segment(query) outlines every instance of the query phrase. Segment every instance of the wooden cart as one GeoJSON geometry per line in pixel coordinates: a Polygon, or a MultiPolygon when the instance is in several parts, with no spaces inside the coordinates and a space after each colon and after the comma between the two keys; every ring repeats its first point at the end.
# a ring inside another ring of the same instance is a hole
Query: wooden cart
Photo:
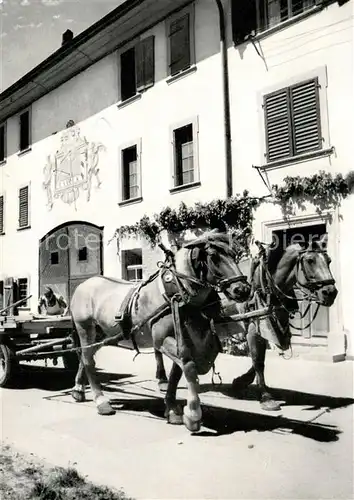
{"type": "Polygon", "coordinates": [[[73,326],[71,317],[51,316],[43,317],[31,315],[26,315],[16,316],[3,314],[28,298],[26,298],[0,311],[0,387],[10,386],[19,367],[20,361],[31,361],[43,359],[51,359],[55,365],[59,357],[63,359],[63,363],[65,368],[72,371],[77,370],[79,361],[78,356],[76,352],[70,351],[63,353],[62,350],[66,350],[74,347],[73,326]]]}

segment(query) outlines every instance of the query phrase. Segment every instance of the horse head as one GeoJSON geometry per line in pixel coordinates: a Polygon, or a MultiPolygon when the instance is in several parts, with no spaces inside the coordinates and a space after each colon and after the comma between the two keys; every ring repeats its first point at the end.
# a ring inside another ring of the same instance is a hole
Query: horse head
{"type": "Polygon", "coordinates": [[[236,261],[236,253],[233,240],[228,234],[217,231],[212,231],[191,242],[184,245],[184,248],[189,250],[190,261],[194,272],[197,278],[217,287],[219,291],[223,292],[230,300],[234,300],[238,302],[245,302],[250,296],[251,288],[245,275],[243,275],[236,261]]]}
{"type": "Polygon", "coordinates": [[[338,291],[335,285],[335,281],[330,268],[331,259],[327,252],[327,247],[328,237],[326,233],[320,240],[311,241],[309,245],[305,250],[301,251],[297,263],[296,273],[298,285],[302,288],[309,291],[315,298],[315,300],[318,304],[329,307],[333,304],[336,298],[338,291]]]}
{"type": "Polygon", "coordinates": [[[289,245],[285,251],[275,274],[275,281],[279,286],[279,282],[286,272],[287,263],[292,267],[292,271],[288,273],[287,279],[295,286],[299,287],[303,292],[319,304],[324,306],[329,307],[333,304],[338,293],[333,276],[330,269],[330,264],[331,260],[327,252],[327,246],[328,238],[326,234],[318,240],[312,240],[306,248],[297,244],[289,245]],[[285,273],[281,270],[285,268],[285,273]]]}

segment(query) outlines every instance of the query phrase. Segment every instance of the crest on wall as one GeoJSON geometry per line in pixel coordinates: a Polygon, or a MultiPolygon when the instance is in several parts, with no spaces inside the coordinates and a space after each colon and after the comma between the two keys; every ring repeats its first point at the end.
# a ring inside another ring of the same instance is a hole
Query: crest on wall
{"type": "Polygon", "coordinates": [[[101,152],[106,150],[105,146],[99,142],[89,142],[86,138],[81,136],[80,129],[71,119],[66,126],[66,130],[61,134],[60,147],[54,155],[49,155],[45,166],[43,170],[44,176],[43,188],[47,191],[47,207],[51,211],[55,199],[60,199],[65,203],[71,204],[76,202],[79,197],[81,192],[86,192],[87,201],[90,200],[93,179],[97,182],[95,188],[99,188],[101,184],[98,166],[101,152]]]}

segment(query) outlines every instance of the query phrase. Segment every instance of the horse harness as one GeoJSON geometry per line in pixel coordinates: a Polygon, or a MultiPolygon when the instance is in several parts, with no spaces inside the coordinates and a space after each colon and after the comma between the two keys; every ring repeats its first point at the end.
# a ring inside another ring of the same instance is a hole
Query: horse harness
{"type": "MultiPolygon", "coordinates": [[[[231,284],[238,281],[248,279],[243,275],[222,279],[207,265],[207,270],[218,280],[215,286],[203,280],[205,274],[201,272],[202,279],[195,277],[189,276],[176,270],[174,254],[162,245],[160,245],[166,256],[165,262],[158,262],[158,270],[146,280],[131,288],[124,300],[116,317],[117,322],[123,331],[124,337],[131,340],[138,355],[139,349],[134,335],[146,325],[150,328],[158,321],[167,314],[172,313],[178,355],[180,355],[184,340],[183,335],[181,317],[181,309],[187,306],[197,306],[205,312],[200,313],[210,322],[211,330],[215,336],[214,318],[220,313],[220,299],[216,292],[224,290],[231,284]],[[142,288],[156,279],[159,280],[160,291],[165,303],[160,306],[146,318],[133,326],[131,322],[131,313],[134,307],[137,308],[139,294],[142,288]],[[205,297],[211,300],[205,305],[198,304],[197,300],[200,290],[197,288],[209,288],[205,297]]],[[[196,260],[198,255],[194,248],[189,251],[190,264],[195,271],[193,260],[196,260]]]]}

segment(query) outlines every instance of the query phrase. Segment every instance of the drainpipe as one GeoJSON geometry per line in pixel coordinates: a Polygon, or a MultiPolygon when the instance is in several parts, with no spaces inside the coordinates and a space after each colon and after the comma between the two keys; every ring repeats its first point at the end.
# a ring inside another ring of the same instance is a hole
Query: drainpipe
{"type": "Polygon", "coordinates": [[[233,193],[232,182],[232,159],[231,136],[231,127],[230,104],[229,81],[228,59],[227,52],[227,44],[226,35],[225,16],[224,9],[221,0],[216,0],[219,13],[220,35],[220,48],[222,63],[223,94],[224,108],[224,137],[225,141],[226,169],[226,196],[231,197],[233,193]]]}

